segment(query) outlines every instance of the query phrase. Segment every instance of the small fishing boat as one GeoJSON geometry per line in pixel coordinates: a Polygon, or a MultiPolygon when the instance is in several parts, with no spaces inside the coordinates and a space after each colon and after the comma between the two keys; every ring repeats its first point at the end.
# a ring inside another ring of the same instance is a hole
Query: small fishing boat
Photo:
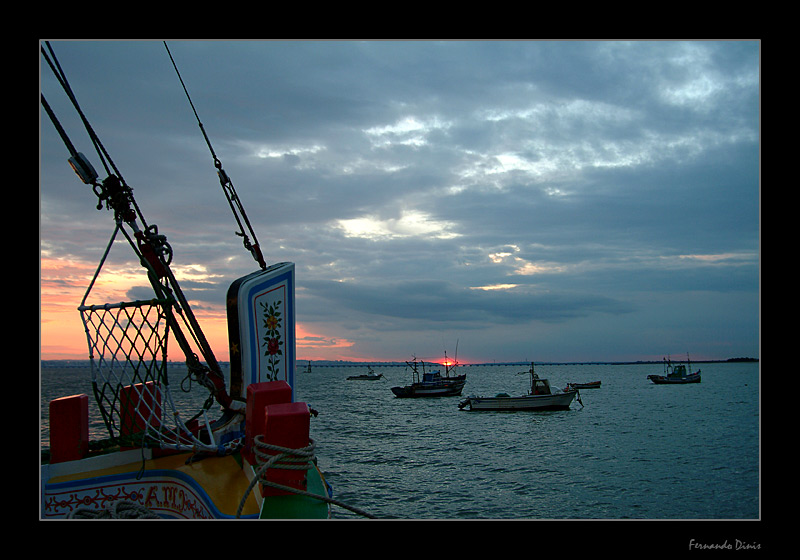
{"type": "Polygon", "coordinates": [[[378,380],[384,377],[383,374],[375,374],[372,368],[368,366],[368,374],[362,374],[358,375],[348,376],[347,380],[378,380]]]}
{"type": "Polygon", "coordinates": [[[601,387],[601,381],[592,381],[594,382],[578,383],[568,383],[566,387],[568,389],[572,388],[573,389],[592,389],[601,387]]]}
{"type": "Polygon", "coordinates": [[[689,384],[701,382],[701,372],[699,369],[693,373],[691,371],[691,363],[689,359],[687,371],[687,365],[681,364],[675,364],[674,366],[669,358],[664,358],[664,375],[656,375],[654,374],[646,376],[655,384],[689,384]]]}
{"type": "Polygon", "coordinates": [[[512,397],[504,392],[492,397],[471,396],[459,403],[459,409],[467,409],[471,411],[509,411],[532,410],[561,410],[568,409],[572,401],[577,397],[580,403],[580,397],[578,391],[574,389],[561,391],[552,389],[548,380],[539,378],[534,369],[534,365],[532,361],[530,370],[518,374],[529,374],[531,378],[531,385],[529,394],[520,396],[512,397]]]}
{"type": "Polygon", "coordinates": [[[406,362],[412,369],[412,384],[405,386],[392,387],[391,390],[397,398],[416,398],[433,397],[460,396],[466,381],[466,374],[456,375],[449,375],[457,363],[451,364],[446,359],[445,364],[445,375],[441,375],[440,370],[425,372],[425,362],[421,362],[422,371],[421,378],[417,365],[416,356],[412,362],[406,362]]]}
{"type": "MultiPolygon", "coordinates": [[[[258,263],[259,269],[230,283],[227,294],[228,340],[231,349],[229,376],[223,372],[184,293],[171,270],[172,249],[154,224],[148,225],[132,193],[104,148],[96,150],[110,176],[102,181],[86,156],[77,151],[43,93],[41,103],[67,148],[70,165],[98,198],[97,207],[113,210],[115,229],[79,307],[87,338],[92,377],[87,382],[108,436],[89,434],[89,395],[71,393],[49,402],[49,449],[42,444],[40,470],[40,514],[43,519],[69,518],[100,519],[107,517],[193,519],[328,518],[332,503],[354,510],[332,498],[332,492],[317,464],[309,428],[315,413],[306,403],[295,401],[295,265],[287,262],[267,265],[233,186],[215,155],[214,160],[223,189],[240,227],[244,245],[258,263]],[[97,296],[93,288],[119,233],[123,234],[153,291],[149,299],[111,303],[88,303],[97,296]],[[167,348],[167,340],[176,341],[187,362],[182,383],[170,383],[167,348]],[[200,394],[190,410],[178,403],[179,387],[200,394]],[[211,419],[215,402],[220,416],[211,419]]],[[[40,51],[79,114],[83,114],[49,43],[40,51]]],[[[83,118],[95,147],[101,147],[99,137],[83,118]]]]}

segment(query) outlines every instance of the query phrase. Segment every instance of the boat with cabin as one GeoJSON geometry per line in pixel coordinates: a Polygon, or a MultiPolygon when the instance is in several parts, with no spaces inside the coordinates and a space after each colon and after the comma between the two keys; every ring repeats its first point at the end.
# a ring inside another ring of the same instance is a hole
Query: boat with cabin
{"type": "Polygon", "coordinates": [[[40,515],[42,519],[158,518],[163,519],[255,519],[328,518],[333,504],[370,516],[336,500],[317,463],[309,427],[316,411],[295,399],[295,265],[289,261],[267,265],[234,187],[211,148],[219,179],[239,227],[244,246],[258,263],[258,269],[230,283],[227,293],[228,342],[231,350],[229,375],[227,379],[171,267],[173,250],[156,225],[147,223],[128,186],[83,113],[49,42],[44,42],[40,52],[82,120],[109,176],[102,181],[87,157],[77,150],[42,92],[41,103],[69,152],[69,164],[97,196],[97,208],[112,210],[115,228],[78,309],[86,331],[91,372],[84,389],[49,402],[49,448],[42,443],[40,470],[40,515]],[[153,292],[149,299],[104,303],[92,287],[105,275],[104,263],[120,234],[131,248],[153,292]],[[167,341],[176,341],[185,361],[186,379],[170,378],[167,341]],[[105,426],[105,437],[89,436],[89,399],[90,392],[105,426]],[[188,411],[177,404],[179,390],[199,392],[199,405],[188,411]]]}
{"type": "Polygon", "coordinates": [[[398,398],[415,398],[460,396],[466,381],[466,374],[451,375],[457,365],[457,361],[451,363],[445,358],[445,374],[441,375],[441,370],[425,371],[425,362],[421,361],[422,374],[418,369],[416,356],[412,362],[406,362],[412,370],[412,381],[411,385],[391,387],[391,391],[398,398]]]}
{"type": "Polygon", "coordinates": [[[664,375],[651,374],[646,377],[655,384],[692,384],[701,382],[701,370],[698,369],[696,372],[691,372],[691,363],[687,353],[687,358],[688,370],[686,364],[673,364],[670,358],[664,358],[664,375]]]}
{"type": "Polygon", "coordinates": [[[580,403],[579,391],[572,389],[560,390],[551,386],[549,380],[540,378],[535,371],[533,361],[528,371],[520,372],[518,374],[529,374],[531,380],[529,394],[513,397],[506,393],[500,393],[493,397],[470,396],[458,404],[460,410],[466,409],[470,411],[529,411],[562,410],[569,409],[571,403],[577,397],[580,403]]]}

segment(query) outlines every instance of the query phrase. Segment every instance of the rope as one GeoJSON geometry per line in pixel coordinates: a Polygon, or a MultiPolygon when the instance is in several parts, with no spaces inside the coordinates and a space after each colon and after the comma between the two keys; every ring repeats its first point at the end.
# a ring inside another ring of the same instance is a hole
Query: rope
{"type": "MultiPolygon", "coordinates": [[[[81,109],[49,42],[45,42],[49,53],[42,47],[41,52],[78,114],[98,153],[109,176],[101,182],[96,181],[96,172],[92,171],[95,177],[89,180],[81,174],[83,181],[91,184],[98,199],[98,210],[105,203],[107,208],[114,211],[119,230],[123,233],[143,266],[147,269],[149,280],[158,297],[174,297],[178,304],[169,309],[167,319],[173,336],[191,364],[198,360],[180,324],[178,315],[200,349],[209,371],[213,376],[206,385],[213,385],[214,395],[223,407],[228,408],[232,402],[224,387],[224,377],[192,310],[169,266],[172,259],[172,251],[164,235],[159,235],[156,226],[148,225],[133,196],[133,190],[125,181],[81,109]],[[130,227],[133,237],[121,227],[123,221],[130,227]]],[[[80,167],[84,173],[83,164],[89,164],[75,148],[58,122],[51,108],[42,95],[41,102],[74,159],[82,159],[80,167]]]]}
{"type": "Polygon", "coordinates": [[[134,502],[126,500],[118,500],[108,507],[100,510],[88,508],[79,508],[68,515],[67,519],[88,519],[92,520],[103,519],[161,519],[156,513],[134,502]]]}
{"type": "Polygon", "coordinates": [[[178,77],[212,157],[214,161],[214,165],[217,170],[220,183],[240,231],[235,234],[243,238],[243,244],[263,270],[267,269],[266,264],[254,231],[236,191],[230,178],[224,170],[221,163],[214,150],[180,73],[166,41],[164,41],[164,45],[178,77]],[[253,240],[252,244],[245,232],[241,221],[243,220],[253,240]]]}
{"type": "MultiPolygon", "coordinates": [[[[61,67],[49,42],[44,41],[50,53],[49,57],[43,46],[40,50],[58,82],[71,102],[83,125],[109,177],[100,184],[95,179],[93,183],[95,194],[99,197],[98,210],[101,207],[103,200],[107,200],[110,196],[125,199],[125,205],[127,210],[138,215],[146,229],[147,225],[139,208],[132,196],[132,190],[127,184],[81,108],[61,67]],[[113,193],[107,192],[113,188],[113,193]],[[133,205],[133,210],[127,207],[133,205]],[[117,181],[110,181],[114,177],[117,181]]],[[[41,96],[42,103],[70,153],[74,157],[79,155],[46,102],[43,95],[41,96]]],[[[120,212],[121,208],[115,208],[115,212],[120,212]]]]}
{"type": "Polygon", "coordinates": [[[265,443],[261,434],[254,437],[255,453],[259,467],[244,494],[237,510],[236,517],[239,518],[246,500],[254,487],[258,483],[302,496],[318,499],[329,504],[341,507],[357,514],[372,519],[376,519],[372,515],[358,508],[351,506],[327,496],[322,496],[273,482],[266,479],[266,473],[269,468],[275,468],[301,470],[307,470],[311,468],[311,463],[314,459],[315,442],[311,437],[308,447],[296,449],[286,448],[265,443]],[[275,455],[271,455],[263,451],[264,448],[278,453],[275,455]]]}

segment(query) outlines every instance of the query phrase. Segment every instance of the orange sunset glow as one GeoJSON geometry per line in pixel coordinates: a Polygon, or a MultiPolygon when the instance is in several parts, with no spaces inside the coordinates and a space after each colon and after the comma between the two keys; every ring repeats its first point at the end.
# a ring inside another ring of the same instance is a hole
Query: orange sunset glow
{"type": "Polygon", "coordinates": [[[84,263],[44,257],[40,259],[40,359],[85,359],[88,354],[87,339],[77,309],[84,296],[87,287],[97,266],[84,263]]]}
{"type": "MultiPolygon", "coordinates": [[[[88,359],[88,344],[78,309],[95,272],[97,264],[43,257],[40,260],[40,360],[78,359],[88,359]]],[[[100,275],[87,300],[87,305],[122,301],[128,291],[135,286],[141,286],[143,281],[141,269],[133,267],[110,267],[100,275]]],[[[300,324],[296,324],[296,347],[299,360],[342,359],[346,357],[338,351],[354,346],[352,341],[313,332],[300,324]]],[[[218,360],[229,361],[227,318],[224,303],[214,306],[192,306],[204,333],[218,360]]],[[[169,359],[180,361],[183,357],[172,354],[169,359]]]]}

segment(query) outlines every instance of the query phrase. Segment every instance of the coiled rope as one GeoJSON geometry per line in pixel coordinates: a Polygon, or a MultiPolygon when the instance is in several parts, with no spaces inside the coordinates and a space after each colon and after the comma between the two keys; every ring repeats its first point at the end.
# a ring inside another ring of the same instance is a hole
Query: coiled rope
{"type": "Polygon", "coordinates": [[[100,519],[162,519],[156,513],[134,502],[126,500],[120,500],[115,502],[107,508],[100,510],[89,508],[79,508],[72,512],[66,517],[69,519],[89,519],[93,520],[100,519]]]}
{"type": "Polygon", "coordinates": [[[293,470],[309,470],[314,459],[315,441],[309,437],[309,447],[295,449],[287,448],[265,443],[261,435],[255,435],[254,440],[254,451],[258,465],[255,475],[248,486],[237,510],[236,518],[239,518],[247,498],[257,483],[284,491],[320,500],[332,505],[343,508],[370,519],[376,519],[372,515],[358,508],[343,503],[328,496],[323,496],[276,483],[266,479],[266,473],[269,468],[276,468],[293,470]],[[273,455],[263,450],[267,450],[277,453],[273,455]]]}

